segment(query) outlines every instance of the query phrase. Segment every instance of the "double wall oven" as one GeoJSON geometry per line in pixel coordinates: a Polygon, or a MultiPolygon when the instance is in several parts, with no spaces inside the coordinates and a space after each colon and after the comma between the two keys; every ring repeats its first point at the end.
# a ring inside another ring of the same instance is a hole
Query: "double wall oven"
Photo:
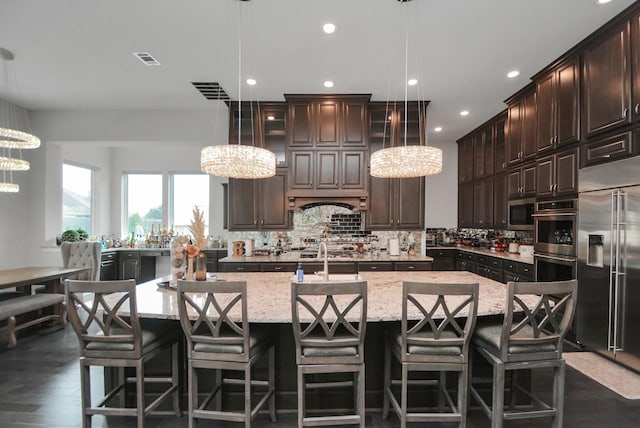
{"type": "Polygon", "coordinates": [[[563,200],[540,201],[536,202],[533,216],[534,220],[534,269],[536,281],[555,281],[576,279],[577,231],[577,209],[578,203],[577,199],[561,199],[563,200]]]}

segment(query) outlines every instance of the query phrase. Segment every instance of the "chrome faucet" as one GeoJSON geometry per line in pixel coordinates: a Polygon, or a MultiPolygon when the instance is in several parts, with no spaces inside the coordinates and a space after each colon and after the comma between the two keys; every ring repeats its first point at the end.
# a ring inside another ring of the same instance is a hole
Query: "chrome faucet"
{"type": "Polygon", "coordinates": [[[324,270],[321,273],[323,276],[324,281],[328,281],[329,277],[328,264],[328,252],[326,242],[320,242],[317,257],[320,258],[322,254],[322,250],[324,247],[324,267],[323,265],[324,270]]]}

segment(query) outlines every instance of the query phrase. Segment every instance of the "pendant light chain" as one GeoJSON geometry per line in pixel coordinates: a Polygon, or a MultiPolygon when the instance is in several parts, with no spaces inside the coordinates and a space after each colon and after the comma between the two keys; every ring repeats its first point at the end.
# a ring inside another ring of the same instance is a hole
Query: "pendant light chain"
{"type": "Polygon", "coordinates": [[[404,93],[405,102],[404,105],[404,146],[407,146],[408,120],[408,59],[409,45],[408,4],[405,7],[405,64],[404,93]]]}

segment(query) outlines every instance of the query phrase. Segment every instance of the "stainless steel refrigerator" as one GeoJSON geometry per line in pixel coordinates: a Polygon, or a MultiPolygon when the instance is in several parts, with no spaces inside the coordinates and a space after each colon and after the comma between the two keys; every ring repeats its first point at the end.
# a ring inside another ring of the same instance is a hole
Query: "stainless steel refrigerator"
{"type": "Polygon", "coordinates": [[[588,348],[603,354],[627,366],[640,371],[640,158],[634,158],[582,169],[579,174],[578,235],[578,295],[576,315],[577,321],[577,340],[588,348]]]}

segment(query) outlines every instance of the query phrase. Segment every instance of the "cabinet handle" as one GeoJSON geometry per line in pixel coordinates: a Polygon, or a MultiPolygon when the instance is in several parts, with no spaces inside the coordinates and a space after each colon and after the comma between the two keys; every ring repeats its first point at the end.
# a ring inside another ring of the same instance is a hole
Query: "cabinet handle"
{"type": "Polygon", "coordinates": [[[371,266],[370,269],[372,270],[376,270],[379,268],[376,266],[371,266]]]}
{"type": "Polygon", "coordinates": [[[261,220],[260,224],[263,225],[264,225],[264,220],[261,220]]]}
{"type": "Polygon", "coordinates": [[[416,268],[413,266],[408,266],[408,270],[412,270],[416,268]]]}
{"type": "Polygon", "coordinates": [[[640,104],[636,104],[634,107],[634,110],[635,114],[640,114],[640,104]]]}
{"type": "Polygon", "coordinates": [[[502,163],[502,169],[505,169],[506,167],[506,163],[502,163]]]}
{"type": "Polygon", "coordinates": [[[628,118],[629,109],[627,108],[626,107],[623,111],[623,118],[628,118]]]}
{"type": "Polygon", "coordinates": [[[244,271],[244,267],[237,267],[237,270],[240,271],[244,271]]]}
{"type": "Polygon", "coordinates": [[[279,271],[282,270],[282,267],[275,267],[274,269],[275,271],[279,271]]]}
{"type": "Polygon", "coordinates": [[[549,190],[551,192],[553,192],[554,186],[555,185],[550,185],[549,190]]]}

